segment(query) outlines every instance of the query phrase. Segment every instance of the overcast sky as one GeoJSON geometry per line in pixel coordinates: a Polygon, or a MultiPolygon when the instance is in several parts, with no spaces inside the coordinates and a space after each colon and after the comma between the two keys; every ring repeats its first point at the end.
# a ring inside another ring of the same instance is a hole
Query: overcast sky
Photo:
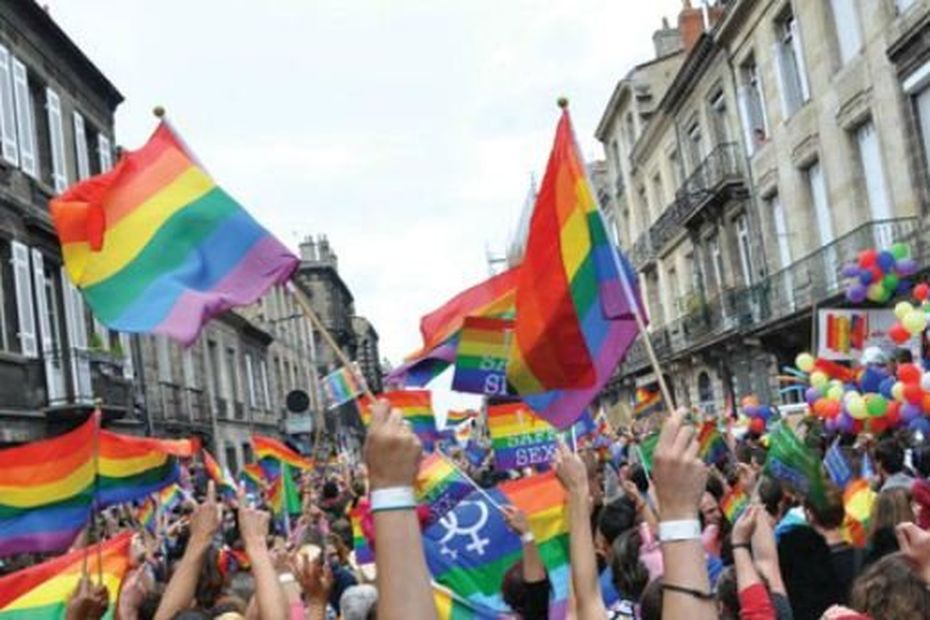
{"type": "Polygon", "coordinates": [[[152,106],[161,104],[215,179],[295,251],[299,237],[326,233],[339,256],[340,272],[355,295],[357,313],[368,317],[380,333],[382,352],[395,364],[419,345],[418,318],[453,294],[488,275],[485,248],[500,254],[517,220],[532,172],[542,174],[557,119],[556,96],[568,95],[578,136],[587,159],[604,157],[592,134],[617,80],[634,64],[652,57],[651,37],[663,14],[675,19],[681,0],[381,0],[153,0],[47,0],[52,16],[127,97],[117,112],[117,140],[122,146],[137,148],[153,129],[152,106]]]}

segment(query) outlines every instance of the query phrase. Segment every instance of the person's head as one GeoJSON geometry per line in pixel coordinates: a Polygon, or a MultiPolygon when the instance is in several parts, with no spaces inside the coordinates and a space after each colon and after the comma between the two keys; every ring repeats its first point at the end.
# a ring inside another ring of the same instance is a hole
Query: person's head
{"type": "Polygon", "coordinates": [[[640,560],[640,553],[642,541],[638,528],[632,528],[617,536],[612,546],[612,558],[611,562],[614,585],[618,592],[627,600],[639,600],[645,588],[649,581],[650,575],[646,567],[640,560]]]}
{"type": "Polygon", "coordinates": [[[718,615],[721,620],[738,620],[740,616],[740,607],[735,570],[733,566],[729,566],[722,571],[716,583],[716,599],[718,615]]]}
{"type": "Polygon", "coordinates": [[[766,511],[774,518],[779,519],[782,515],[782,503],[784,499],[784,495],[781,483],[773,478],[767,476],[763,476],[759,484],[759,498],[766,511]]]}
{"type": "Polygon", "coordinates": [[[919,476],[923,478],[930,478],[930,445],[922,444],[912,449],[912,464],[914,469],[919,476]]]}
{"type": "Polygon", "coordinates": [[[887,368],[890,360],[886,352],[879,347],[875,346],[870,346],[865,349],[860,359],[863,366],[868,367],[878,368],[883,370],[887,368]]]}
{"type": "Polygon", "coordinates": [[[344,591],[340,598],[340,606],[341,616],[343,620],[373,620],[376,616],[378,593],[374,585],[364,584],[351,586],[344,591]]]}
{"type": "Polygon", "coordinates": [[[819,530],[826,531],[838,529],[842,525],[845,515],[845,510],[842,493],[835,485],[830,484],[826,486],[823,503],[817,503],[810,501],[805,501],[804,507],[809,523],[819,530]]]}
{"type": "Polygon", "coordinates": [[[714,495],[706,490],[701,497],[700,506],[700,511],[705,527],[712,525],[720,526],[723,517],[719,506],[718,501],[714,495]]]}
{"type": "Polygon", "coordinates": [[[893,618],[897,620],[916,620],[930,617],[930,593],[925,582],[915,573],[907,559],[901,553],[893,553],[882,558],[867,568],[855,581],[851,589],[850,600],[852,608],[867,614],[873,618],[893,618]]]}
{"type": "Polygon", "coordinates": [[[903,522],[914,521],[914,516],[908,491],[901,488],[885,489],[879,493],[872,510],[870,522],[870,534],[882,530],[889,530],[893,532],[895,526],[903,522]]]}
{"type": "Polygon", "coordinates": [[[633,500],[626,496],[622,496],[604,505],[598,515],[595,533],[595,549],[601,557],[609,560],[611,555],[613,542],[622,533],[633,528],[636,523],[636,509],[633,500]]]}
{"type": "Polygon", "coordinates": [[[529,594],[523,572],[523,562],[521,558],[515,562],[505,574],[501,586],[502,597],[504,601],[518,617],[524,618],[526,614],[526,610],[527,598],[529,594]]]}
{"type": "Polygon", "coordinates": [[[876,445],[874,456],[877,465],[881,474],[886,477],[902,472],[904,468],[905,458],[905,452],[899,441],[889,438],[881,441],[876,445]]]}
{"type": "Polygon", "coordinates": [[[640,616],[641,620],[662,620],[662,602],[663,594],[661,578],[655,578],[646,587],[640,600],[640,616]]]}
{"type": "Polygon", "coordinates": [[[325,482],[322,488],[322,499],[325,501],[330,500],[335,500],[339,495],[339,489],[338,484],[334,481],[330,480],[330,481],[325,482]]]}

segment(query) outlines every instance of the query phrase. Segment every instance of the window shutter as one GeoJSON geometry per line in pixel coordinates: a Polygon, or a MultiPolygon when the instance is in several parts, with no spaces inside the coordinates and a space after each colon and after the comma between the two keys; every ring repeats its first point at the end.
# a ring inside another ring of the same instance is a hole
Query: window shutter
{"type": "Polygon", "coordinates": [[[93,399],[90,370],[90,364],[87,352],[87,333],[84,303],[81,293],[68,277],[66,269],[62,266],[61,273],[62,288],[66,315],[66,320],[68,335],[68,348],[71,361],[72,377],[75,399],[80,402],[86,402],[93,399]]]}
{"type": "Polygon", "coordinates": [[[776,69],[775,73],[781,106],[783,123],[791,117],[791,112],[789,95],[786,89],[788,85],[785,72],[786,68],[783,53],[783,47],[780,42],[776,42],[773,46],[772,55],[776,63],[776,69]]]}
{"type": "Polygon", "coordinates": [[[64,400],[66,396],[61,351],[57,350],[53,335],[46,293],[46,281],[43,256],[39,250],[31,249],[36,305],[41,333],[41,349],[46,377],[47,399],[49,404],[60,402],[64,400]]]}
{"type": "Polygon", "coordinates": [[[67,188],[68,182],[66,167],[63,129],[60,100],[57,94],[51,88],[47,88],[46,92],[48,120],[51,146],[52,164],[52,179],[55,192],[62,192],[67,188]]]}
{"type": "Polygon", "coordinates": [[[170,354],[168,341],[166,336],[162,334],[158,334],[155,336],[158,373],[159,382],[168,383],[172,383],[172,374],[170,364],[170,354]]]}
{"type": "Polygon", "coordinates": [[[748,154],[751,155],[755,152],[755,139],[753,133],[753,119],[750,113],[750,108],[748,102],[749,94],[747,86],[739,86],[737,93],[738,107],[741,119],[746,149],[748,154]]]}
{"type": "Polygon", "coordinates": [[[101,172],[106,172],[112,169],[113,165],[112,158],[113,154],[112,153],[110,141],[108,137],[101,133],[102,134],[98,134],[98,151],[100,168],[101,172]]]}
{"type": "Polygon", "coordinates": [[[791,22],[790,27],[792,38],[792,44],[797,64],[798,78],[800,88],[801,103],[810,100],[810,92],[806,65],[804,53],[804,47],[802,41],[799,20],[795,17],[791,22]]]}
{"type": "Polygon", "coordinates": [[[90,176],[89,160],[87,140],[84,120],[81,114],[74,110],[73,115],[74,140],[77,168],[78,180],[84,180],[90,176]]]}
{"type": "Polygon", "coordinates": [[[252,408],[256,406],[256,397],[255,380],[252,357],[250,354],[245,354],[245,358],[246,374],[248,389],[249,404],[252,408]]]}
{"type": "Polygon", "coordinates": [[[2,157],[13,165],[19,165],[18,147],[16,133],[11,62],[9,51],[0,44],[0,144],[2,144],[2,157]]]}
{"type": "Polygon", "coordinates": [[[268,410],[272,410],[271,396],[268,373],[267,360],[263,358],[259,361],[260,367],[261,387],[263,394],[263,401],[264,407],[268,410]]]}
{"type": "Polygon", "coordinates": [[[132,336],[128,333],[121,332],[119,335],[119,339],[123,354],[123,376],[127,379],[134,379],[134,368],[132,346],[132,336]]]}
{"type": "Polygon", "coordinates": [[[22,170],[34,178],[38,177],[36,158],[36,148],[35,125],[28,82],[28,76],[25,65],[13,56],[12,61],[14,96],[20,164],[22,170]]]}
{"type": "Polygon", "coordinates": [[[32,291],[32,278],[29,261],[29,250],[27,246],[17,241],[11,241],[11,250],[19,327],[19,336],[22,355],[34,358],[38,356],[38,352],[32,291]]]}

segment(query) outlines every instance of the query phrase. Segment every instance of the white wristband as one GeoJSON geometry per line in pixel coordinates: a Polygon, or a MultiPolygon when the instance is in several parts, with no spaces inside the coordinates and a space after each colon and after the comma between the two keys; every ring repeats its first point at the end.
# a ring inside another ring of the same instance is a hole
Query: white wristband
{"type": "Polygon", "coordinates": [[[287,572],[278,575],[278,579],[280,584],[293,583],[296,581],[293,573],[287,572]]]}
{"type": "Polygon", "coordinates": [[[664,521],[658,523],[658,532],[660,542],[672,542],[676,541],[700,539],[701,535],[700,522],[696,519],[690,519],[688,520],[664,521]]]}
{"type": "Polygon", "coordinates": [[[371,491],[370,508],[372,512],[391,510],[411,510],[416,508],[416,500],[413,487],[388,487],[390,488],[376,489],[371,491]]]}
{"type": "Polygon", "coordinates": [[[521,544],[526,545],[535,542],[535,537],[531,531],[527,531],[527,532],[521,535],[521,544]]]}

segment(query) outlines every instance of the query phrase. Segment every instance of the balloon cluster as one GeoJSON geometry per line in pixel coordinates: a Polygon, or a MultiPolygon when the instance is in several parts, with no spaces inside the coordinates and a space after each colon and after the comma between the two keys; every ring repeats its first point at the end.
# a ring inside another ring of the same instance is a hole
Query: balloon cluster
{"type": "Polygon", "coordinates": [[[804,394],[814,416],[823,419],[827,430],[831,432],[858,433],[866,429],[876,434],[904,425],[913,430],[920,430],[926,434],[930,431],[930,373],[924,373],[916,364],[899,364],[895,375],[879,368],[867,367],[857,372],[824,360],[816,359],[810,353],[802,353],[794,360],[797,368],[808,375],[809,386],[804,394]]]}
{"type": "Polygon", "coordinates": [[[856,262],[846,265],[842,271],[842,275],[849,279],[845,293],[848,301],[858,304],[867,299],[874,302],[884,303],[891,299],[893,295],[907,293],[912,285],[906,278],[914,275],[919,269],[917,262],[910,256],[910,247],[903,243],[896,243],[888,250],[869,249],[861,251],[856,262]]]}
{"type": "Polygon", "coordinates": [[[930,285],[921,282],[913,287],[912,296],[918,303],[914,305],[907,301],[901,301],[894,307],[894,313],[898,320],[889,330],[889,337],[897,344],[901,345],[911,338],[921,333],[928,327],[928,313],[930,313],[930,285]]]}
{"type": "Polygon", "coordinates": [[[758,399],[754,394],[741,399],[741,411],[748,419],[748,427],[751,432],[760,435],[765,432],[768,421],[774,413],[773,408],[767,405],[760,404],[758,399]]]}

